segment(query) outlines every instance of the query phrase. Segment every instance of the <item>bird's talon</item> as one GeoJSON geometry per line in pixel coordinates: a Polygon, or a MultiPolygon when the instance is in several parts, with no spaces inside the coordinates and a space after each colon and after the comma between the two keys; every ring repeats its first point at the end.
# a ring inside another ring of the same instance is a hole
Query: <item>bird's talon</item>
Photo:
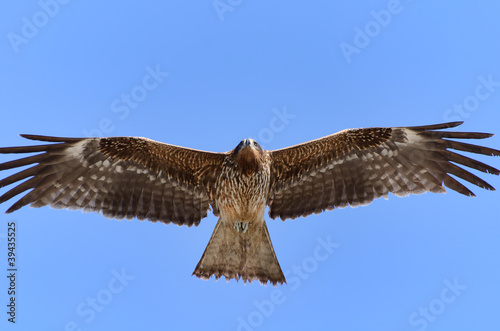
{"type": "Polygon", "coordinates": [[[249,226],[249,222],[235,222],[233,227],[238,233],[241,230],[242,233],[246,233],[248,230],[249,226]]]}

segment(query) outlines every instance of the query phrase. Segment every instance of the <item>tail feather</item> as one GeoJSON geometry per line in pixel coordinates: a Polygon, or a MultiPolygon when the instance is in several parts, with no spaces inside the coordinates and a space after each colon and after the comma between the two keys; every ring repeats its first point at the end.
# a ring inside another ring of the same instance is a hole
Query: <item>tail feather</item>
{"type": "Polygon", "coordinates": [[[202,279],[208,279],[213,275],[216,280],[224,276],[228,280],[233,278],[237,280],[241,279],[246,283],[247,281],[251,282],[256,279],[263,284],[269,282],[276,286],[277,282],[281,284],[286,283],[285,278],[275,254],[269,235],[267,227],[264,220],[250,223],[247,232],[237,231],[234,227],[234,223],[226,221],[221,218],[218,222],[204,253],[193,273],[193,274],[202,279]]]}

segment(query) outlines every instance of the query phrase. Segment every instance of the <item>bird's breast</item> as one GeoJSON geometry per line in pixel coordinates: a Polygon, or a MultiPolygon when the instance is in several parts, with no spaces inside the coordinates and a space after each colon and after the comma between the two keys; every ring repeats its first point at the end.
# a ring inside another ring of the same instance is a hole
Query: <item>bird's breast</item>
{"type": "Polygon", "coordinates": [[[239,170],[237,165],[231,164],[223,167],[222,171],[217,183],[217,205],[223,217],[230,220],[245,221],[250,221],[263,217],[269,192],[270,178],[270,167],[268,162],[263,162],[262,167],[255,171],[248,174],[239,170]]]}

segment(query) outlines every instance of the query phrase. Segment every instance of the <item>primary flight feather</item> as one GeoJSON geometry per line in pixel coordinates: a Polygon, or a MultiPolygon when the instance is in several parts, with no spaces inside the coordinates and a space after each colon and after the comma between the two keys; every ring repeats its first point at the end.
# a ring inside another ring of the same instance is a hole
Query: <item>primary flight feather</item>
{"type": "Polygon", "coordinates": [[[500,171],[486,164],[454,152],[454,150],[500,157],[500,150],[456,141],[452,139],[483,139],[493,135],[485,133],[440,131],[460,125],[463,121],[425,126],[351,129],[301,144],[273,151],[263,150],[253,139],[244,139],[234,150],[223,153],[201,151],[134,137],[86,138],[65,138],[30,135],[21,135],[28,139],[49,142],[43,145],[0,148],[0,153],[42,153],[0,164],[0,170],[31,166],[0,181],[0,188],[12,184],[17,184],[0,197],[0,204],[31,189],[8,209],[7,214],[29,204],[33,207],[47,206],[101,212],[107,217],[119,219],[131,218],[183,225],[198,225],[210,209],[219,219],[211,238],[193,274],[205,280],[211,277],[251,281],[256,279],[263,283],[282,284],[286,281],[275,254],[264,219],[265,210],[268,205],[270,217],[285,220],[342,207],[364,205],[380,197],[387,197],[389,192],[399,196],[428,192],[445,192],[444,186],[468,196],[475,195],[452,175],[484,189],[495,190],[487,182],[466,170],[462,166],[497,175],[500,171]]]}

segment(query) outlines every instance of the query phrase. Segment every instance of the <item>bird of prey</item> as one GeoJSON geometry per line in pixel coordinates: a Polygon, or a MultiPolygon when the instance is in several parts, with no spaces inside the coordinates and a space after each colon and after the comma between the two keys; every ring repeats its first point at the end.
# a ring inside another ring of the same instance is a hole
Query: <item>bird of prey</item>
{"type": "Polygon", "coordinates": [[[485,189],[494,190],[487,182],[464,169],[460,165],[499,176],[500,171],[484,163],[451,151],[455,150],[500,157],[500,150],[457,141],[452,139],[483,139],[493,135],[485,133],[442,131],[460,125],[461,121],[434,125],[405,127],[381,127],[344,130],[322,138],[286,148],[270,151],[264,150],[253,139],[244,139],[233,150],[223,153],[208,152],[176,146],[138,137],[66,138],[22,134],[24,138],[46,142],[41,145],[0,148],[0,153],[40,153],[0,164],[0,170],[31,166],[0,181],[0,187],[16,183],[14,187],[0,197],[0,204],[31,189],[8,209],[9,213],[29,204],[33,207],[51,206],[55,208],[80,209],[102,213],[106,217],[120,219],[127,218],[191,226],[198,225],[210,209],[219,218],[209,242],[193,274],[203,279],[212,277],[249,281],[258,280],[262,283],[282,284],[286,281],[275,254],[265,222],[265,208],[269,206],[269,217],[286,220],[343,207],[365,205],[380,197],[387,198],[389,191],[397,196],[428,192],[445,193],[445,186],[467,196],[475,195],[452,175],[485,189]]]}

